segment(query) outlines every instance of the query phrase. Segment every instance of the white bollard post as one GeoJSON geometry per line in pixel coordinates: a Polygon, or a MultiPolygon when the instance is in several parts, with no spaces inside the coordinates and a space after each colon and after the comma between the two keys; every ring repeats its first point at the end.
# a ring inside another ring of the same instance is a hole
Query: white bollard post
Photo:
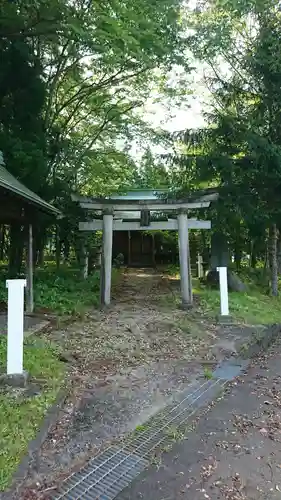
{"type": "Polygon", "coordinates": [[[220,292],[221,313],[221,316],[229,316],[229,309],[228,292],[227,271],[227,267],[218,267],[217,270],[219,272],[220,292]]]}
{"type": "Polygon", "coordinates": [[[7,335],[8,339],[7,354],[7,375],[19,375],[23,374],[23,351],[24,329],[24,287],[26,287],[26,280],[22,279],[6,280],[6,286],[8,289],[8,318],[7,335]]]}

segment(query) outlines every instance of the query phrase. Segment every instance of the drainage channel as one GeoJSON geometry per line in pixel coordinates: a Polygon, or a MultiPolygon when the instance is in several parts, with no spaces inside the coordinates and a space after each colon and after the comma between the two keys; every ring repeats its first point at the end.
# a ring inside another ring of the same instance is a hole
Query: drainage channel
{"type": "Polygon", "coordinates": [[[180,401],[175,401],[153,417],[136,431],[119,446],[111,446],[88,462],[80,471],[73,474],[64,481],[53,500],[112,500],[136,478],[149,464],[149,460],[161,446],[172,441],[171,436],[182,427],[186,426],[189,420],[198,410],[214,400],[226,383],[239,375],[249,363],[244,360],[231,359],[220,364],[213,373],[213,378],[203,383],[195,383],[182,393],[180,401]]]}

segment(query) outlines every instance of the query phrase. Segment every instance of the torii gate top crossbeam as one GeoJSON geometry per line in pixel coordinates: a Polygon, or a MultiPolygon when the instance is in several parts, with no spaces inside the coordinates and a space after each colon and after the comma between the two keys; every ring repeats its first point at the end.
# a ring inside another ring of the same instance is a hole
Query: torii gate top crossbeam
{"type": "Polygon", "coordinates": [[[164,211],[172,211],[196,209],[209,207],[211,202],[216,200],[218,196],[217,193],[199,194],[193,196],[186,200],[161,199],[155,195],[148,197],[141,197],[133,199],[132,197],[123,197],[113,196],[110,198],[91,198],[74,195],[72,196],[72,200],[78,202],[82,208],[95,211],[104,210],[110,210],[114,212],[119,211],[138,211],[142,210],[157,211],[163,212],[164,211]]]}

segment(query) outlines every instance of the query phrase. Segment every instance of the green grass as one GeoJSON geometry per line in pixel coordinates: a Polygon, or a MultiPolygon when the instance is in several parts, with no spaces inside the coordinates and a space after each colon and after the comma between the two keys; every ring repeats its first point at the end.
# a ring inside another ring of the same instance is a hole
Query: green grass
{"type": "MultiPolygon", "coordinates": [[[[233,319],[246,324],[266,324],[281,323],[281,297],[273,297],[268,294],[268,284],[262,269],[252,270],[242,269],[241,278],[247,283],[248,293],[233,292],[229,293],[229,306],[230,314],[233,319]]],[[[220,314],[220,296],[219,291],[200,284],[198,279],[193,279],[193,294],[200,296],[200,305],[203,313],[215,318],[220,314]]],[[[179,277],[179,268],[176,266],[171,266],[166,270],[170,276],[179,277]]]]}
{"type": "Polygon", "coordinates": [[[97,306],[99,302],[99,272],[95,272],[85,280],[81,278],[81,272],[74,268],[64,267],[57,272],[56,269],[48,268],[36,272],[34,285],[35,303],[37,308],[45,308],[61,315],[75,315],[82,314],[89,306],[97,306]]]}
{"type": "MultiPolygon", "coordinates": [[[[26,397],[20,392],[12,389],[8,391],[3,389],[0,393],[0,489],[2,491],[9,486],[14,472],[27,450],[29,441],[35,437],[41,422],[48,409],[55,400],[63,381],[64,375],[64,366],[58,359],[56,351],[50,343],[28,338],[26,342],[24,353],[24,368],[31,374],[31,380],[40,387],[40,394],[30,397],[26,397]]],[[[0,368],[2,372],[6,369],[6,338],[2,337],[0,340],[0,368]]]]}
{"type": "Polygon", "coordinates": [[[211,370],[207,368],[205,368],[204,371],[204,378],[208,380],[211,380],[213,378],[213,374],[211,370]]]}
{"type": "MultiPolygon", "coordinates": [[[[247,324],[266,324],[281,323],[281,297],[272,297],[255,289],[250,289],[247,293],[230,292],[229,297],[229,306],[230,314],[234,319],[247,324]]],[[[201,299],[200,303],[203,311],[211,316],[216,316],[220,311],[220,298],[219,291],[207,289],[202,287],[201,289],[195,289],[195,293],[197,292],[201,299]]]]}
{"type": "MultiPolygon", "coordinates": [[[[37,310],[44,309],[62,316],[67,315],[81,315],[91,307],[98,306],[100,298],[100,280],[99,271],[94,272],[85,281],[81,276],[81,271],[76,268],[65,265],[58,270],[50,263],[46,267],[36,270],[34,278],[34,295],[35,307],[37,310]]],[[[6,272],[2,270],[0,273],[0,301],[7,302],[7,291],[5,281],[7,277],[6,272]]],[[[120,273],[117,269],[113,269],[112,278],[113,283],[117,280],[120,273]]]]}

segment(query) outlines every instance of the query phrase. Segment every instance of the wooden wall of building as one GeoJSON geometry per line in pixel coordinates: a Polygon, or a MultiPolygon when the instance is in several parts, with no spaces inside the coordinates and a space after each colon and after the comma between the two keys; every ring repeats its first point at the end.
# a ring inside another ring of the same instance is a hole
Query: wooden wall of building
{"type": "Polygon", "coordinates": [[[157,264],[165,264],[174,263],[178,258],[177,252],[170,251],[167,253],[163,248],[162,241],[158,234],[154,235],[153,233],[148,234],[142,231],[115,231],[113,234],[113,260],[120,254],[123,254],[124,258],[124,264],[129,266],[146,267],[154,266],[157,264]]]}

